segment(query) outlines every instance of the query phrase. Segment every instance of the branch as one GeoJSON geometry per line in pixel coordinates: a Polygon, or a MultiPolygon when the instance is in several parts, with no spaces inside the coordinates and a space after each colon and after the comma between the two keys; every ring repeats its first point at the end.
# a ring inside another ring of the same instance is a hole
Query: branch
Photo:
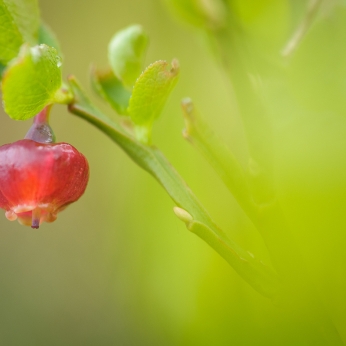
{"type": "Polygon", "coordinates": [[[315,18],[319,8],[323,0],[310,0],[307,7],[306,14],[303,20],[297,28],[282,51],[282,56],[286,57],[292,54],[298,46],[311,26],[315,18]]]}
{"type": "Polygon", "coordinates": [[[185,123],[185,128],[182,135],[195,147],[200,151],[223,181],[225,185],[235,198],[244,211],[253,222],[256,223],[257,215],[256,207],[250,193],[246,174],[234,155],[220,138],[211,130],[210,126],[205,123],[204,120],[196,110],[191,99],[187,98],[182,101],[182,106],[185,123]]]}
{"type": "Polygon", "coordinates": [[[87,98],[75,79],[71,76],[70,81],[70,85],[75,98],[73,102],[69,105],[70,112],[81,117],[94,125],[107,135],[123,149],[138,165],[149,173],[159,182],[176,204],[185,216],[181,218],[186,222],[187,228],[209,244],[217,252],[236,270],[239,275],[261,294],[267,297],[272,297],[277,293],[279,282],[275,273],[258,260],[252,257],[249,253],[227,237],[224,232],[220,230],[212,220],[206,211],[186,184],[160,151],[156,148],[152,146],[142,144],[128,134],[116,123],[111,120],[92,105],[87,98]]]}

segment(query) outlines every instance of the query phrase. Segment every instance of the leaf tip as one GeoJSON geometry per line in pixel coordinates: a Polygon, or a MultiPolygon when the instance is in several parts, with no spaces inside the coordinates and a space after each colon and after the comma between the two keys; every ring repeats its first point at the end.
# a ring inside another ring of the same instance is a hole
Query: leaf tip
{"type": "Polygon", "coordinates": [[[131,88],[134,84],[143,67],[145,54],[147,49],[149,39],[148,36],[141,25],[134,24],[116,33],[112,38],[108,46],[108,57],[110,65],[116,77],[123,82],[125,86],[131,88]]]}

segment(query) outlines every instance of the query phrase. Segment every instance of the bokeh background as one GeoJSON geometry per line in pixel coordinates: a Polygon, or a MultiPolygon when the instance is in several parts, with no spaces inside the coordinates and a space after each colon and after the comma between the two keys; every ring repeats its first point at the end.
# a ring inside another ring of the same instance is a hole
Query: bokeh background
{"type": "MultiPolygon", "coordinates": [[[[36,231],[0,217],[0,345],[166,345],[323,345],[322,340],[306,341],[303,331],[304,324],[295,313],[289,314],[258,294],[237,275],[230,266],[202,241],[188,232],[172,211],[173,203],[157,183],[137,166],[112,142],[100,132],[82,120],[68,113],[65,107],[57,105],[53,109],[51,122],[58,140],[71,143],[88,157],[91,173],[89,185],[84,196],[60,215],[54,224],[45,224],[36,231]]],[[[279,77],[272,71],[269,75],[274,76],[268,84],[266,98],[275,135],[275,177],[280,200],[313,279],[314,286],[341,335],[346,339],[345,205],[346,191],[346,120],[345,115],[346,75],[346,18],[344,6],[327,10],[309,33],[285,74],[279,77]]],[[[58,36],[64,55],[64,76],[74,73],[92,96],[88,74],[91,62],[101,67],[107,66],[107,44],[117,30],[134,23],[142,24],[150,35],[150,46],[146,60],[147,64],[159,59],[179,59],[181,67],[180,79],[154,129],[154,142],[167,156],[221,227],[248,250],[270,262],[263,242],[251,223],[210,167],[182,137],[183,122],[180,106],[181,98],[190,96],[214,128],[234,151],[241,162],[247,163],[247,150],[241,120],[237,112],[231,84],[213,58],[204,36],[195,28],[178,19],[164,1],[152,0],[40,0],[42,16],[58,36]]],[[[245,16],[248,33],[268,52],[284,43],[301,17],[306,1],[298,2],[292,11],[287,1],[272,1],[273,6],[261,16],[245,16]],[[280,20],[267,20],[281,15],[280,20]],[[279,35],[275,29],[281,23],[279,35]]],[[[31,122],[13,122],[1,111],[0,144],[16,141],[24,136],[31,122]]],[[[93,95],[95,103],[112,117],[112,110],[93,95]]]]}

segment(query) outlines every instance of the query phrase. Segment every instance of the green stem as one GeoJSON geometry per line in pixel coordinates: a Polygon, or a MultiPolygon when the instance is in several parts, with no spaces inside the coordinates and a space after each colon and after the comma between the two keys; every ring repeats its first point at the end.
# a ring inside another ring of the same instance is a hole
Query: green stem
{"type": "Polygon", "coordinates": [[[246,178],[249,187],[250,199],[254,204],[254,209],[248,202],[245,211],[249,209],[248,214],[260,233],[270,253],[273,265],[282,279],[286,279],[285,284],[299,283],[292,278],[303,273],[301,256],[292,235],[276,195],[273,172],[273,153],[272,130],[263,100],[261,88],[252,81],[251,76],[259,76],[258,67],[265,62],[258,63],[253,60],[251,50],[233,28],[228,28],[210,37],[220,60],[233,85],[238,104],[239,111],[242,118],[250,152],[249,166],[246,178]]]}
{"type": "Polygon", "coordinates": [[[297,48],[314,21],[318,12],[318,10],[323,0],[310,0],[307,7],[306,14],[303,20],[297,28],[288,42],[282,51],[282,56],[287,57],[291,55],[297,48]]]}
{"type": "MultiPolygon", "coordinates": [[[[184,133],[184,137],[190,141],[202,154],[206,158],[225,184],[254,225],[260,232],[266,243],[271,254],[272,260],[279,273],[289,281],[292,274],[297,275],[297,268],[301,267],[301,261],[297,260],[300,256],[297,252],[297,247],[292,245],[294,240],[289,239],[289,230],[284,220],[285,220],[277,200],[273,199],[261,204],[256,204],[253,199],[249,187],[248,176],[243,169],[235,157],[224,144],[204,122],[200,115],[195,110],[191,100],[185,99],[182,104],[186,127],[184,133]],[[283,249],[287,249],[284,257],[283,254],[283,249]]],[[[255,176],[256,167],[251,168],[255,176]]]]}
{"type": "MultiPolygon", "coordinates": [[[[261,234],[270,254],[273,265],[277,271],[282,282],[282,290],[280,294],[281,304],[287,307],[291,305],[294,310],[299,309],[299,313],[303,313],[310,317],[308,322],[318,337],[328,345],[344,345],[338,332],[319,301],[316,293],[311,287],[311,282],[299,249],[295,241],[276,195],[273,176],[272,161],[273,157],[272,130],[262,98],[260,87],[253,83],[251,76],[258,76],[257,68],[258,64],[253,62],[251,51],[247,49],[240,38],[236,36],[236,30],[230,29],[217,33],[213,39],[213,43],[219,53],[219,57],[233,85],[247,136],[251,158],[247,178],[250,193],[255,204],[255,213],[251,212],[248,214],[261,234]]],[[[214,145],[206,141],[204,151],[217,158],[219,154],[214,152],[214,145]]],[[[201,139],[205,134],[199,133],[201,139]]],[[[230,186],[233,193],[234,188],[230,186]]]]}
{"type": "Polygon", "coordinates": [[[177,205],[191,215],[192,221],[187,225],[189,229],[205,241],[223,257],[227,260],[243,279],[264,296],[273,297],[277,292],[279,283],[274,272],[260,261],[252,257],[249,253],[227,237],[216,225],[183,180],[159,150],[152,146],[145,145],[141,143],[122,130],[120,126],[112,121],[93,106],[91,104],[73,77],[70,77],[70,84],[75,97],[74,101],[69,106],[70,112],[81,117],[94,125],[107,135],[115,142],[141,167],[153,176],[162,186],[177,205]]]}
{"type": "Polygon", "coordinates": [[[201,153],[214,169],[229,190],[238,202],[244,211],[252,221],[256,220],[257,212],[250,193],[247,179],[247,175],[243,168],[233,154],[220,138],[214,133],[209,125],[205,123],[203,119],[196,110],[193,103],[189,98],[182,101],[182,106],[185,123],[185,128],[182,135],[201,153]]]}

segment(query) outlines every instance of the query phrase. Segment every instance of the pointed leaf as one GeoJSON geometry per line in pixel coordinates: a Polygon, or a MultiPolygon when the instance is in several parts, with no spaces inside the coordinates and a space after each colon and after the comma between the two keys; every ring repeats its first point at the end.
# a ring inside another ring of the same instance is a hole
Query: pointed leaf
{"type": "Polygon", "coordinates": [[[20,48],[23,43],[28,43],[33,45],[37,43],[38,30],[39,26],[39,13],[37,0],[0,0],[0,62],[4,64],[8,62],[18,54],[20,48]]]}
{"type": "Polygon", "coordinates": [[[115,75],[128,87],[132,87],[138,77],[143,69],[143,63],[144,57],[148,43],[148,38],[140,25],[133,25],[115,34],[110,43],[108,49],[108,54],[109,62],[115,75]]]}
{"type": "Polygon", "coordinates": [[[47,105],[55,101],[55,95],[59,90],[62,84],[60,67],[61,65],[60,59],[55,49],[42,44],[31,48],[26,45],[22,47],[19,57],[12,61],[4,73],[2,82],[3,100],[5,110],[11,118],[18,120],[25,120],[34,116],[47,105]]]}
{"type": "MultiPolygon", "coordinates": [[[[179,71],[178,60],[173,60],[171,69],[167,61],[158,61],[150,65],[141,75],[136,82],[130,101],[128,112],[132,120],[141,130],[140,132],[144,135],[150,136],[151,128],[154,121],[160,114],[171,91],[176,84],[179,71]]],[[[138,138],[143,141],[145,142],[145,138],[138,138]]]]}
{"type": "Polygon", "coordinates": [[[38,43],[41,44],[45,44],[56,49],[60,57],[62,57],[62,53],[60,45],[58,40],[55,34],[52,30],[48,25],[41,21],[38,34],[38,43]]]}
{"type": "Polygon", "coordinates": [[[126,89],[120,80],[116,77],[112,71],[103,72],[97,71],[94,67],[91,72],[91,79],[92,85],[95,91],[103,98],[115,109],[118,114],[123,115],[127,115],[127,109],[129,105],[129,100],[131,96],[131,92],[126,89]]]}

